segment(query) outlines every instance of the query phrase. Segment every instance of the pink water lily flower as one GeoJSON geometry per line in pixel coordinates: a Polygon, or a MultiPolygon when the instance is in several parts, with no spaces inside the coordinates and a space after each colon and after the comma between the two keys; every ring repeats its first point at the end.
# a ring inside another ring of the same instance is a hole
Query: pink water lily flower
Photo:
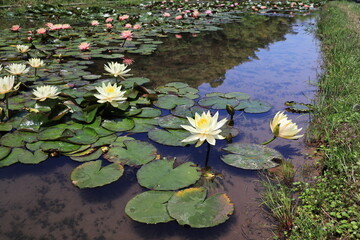
{"type": "Polygon", "coordinates": [[[133,35],[132,31],[131,31],[126,30],[125,32],[124,30],[121,34],[121,37],[127,40],[131,41],[133,36],[133,35]]]}
{"type": "Polygon", "coordinates": [[[36,30],[36,33],[39,34],[45,34],[47,30],[44,28],[40,28],[36,30]]]}
{"type": "Polygon", "coordinates": [[[123,58],[123,59],[122,63],[126,65],[130,65],[134,63],[134,59],[130,58],[123,58]]]}
{"type": "Polygon", "coordinates": [[[177,20],[181,20],[183,17],[180,15],[179,15],[174,18],[177,20]]]}
{"type": "Polygon", "coordinates": [[[119,20],[122,21],[130,18],[129,17],[128,15],[123,15],[119,17],[119,20]]]}
{"type": "Polygon", "coordinates": [[[96,20],[93,20],[91,23],[92,26],[98,26],[99,24],[100,23],[96,20]]]}
{"type": "Polygon", "coordinates": [[[71,25],[69,24],[62,24],[62,29],[70,29],[71,27],[71,25]]]}
{"type": "Polygon", "coordinates": [[[86,42],[82,42],[82,44],[81,42],[79,46],[78,46],[81,51],[84,51],[89,50],[90,46],[90,44],[86,42]]]}
{"type": "Polygon", "coordinates": [[[20,30],[22,28],[18,25],[14,25],[10,28],[12,29],[10,30],[15,32],[20,30]]]}
{"type": "Polygon", "coordinates": [[[105,22],[108,23],[112,22],[113,20],[113,19],[109,17],[110,18],[106,18],[105,22]]]}
{"type": "Polygon", "coordinates": [[[112,27],[112,24],[107,24],[105,25],[107,29],[112,29],[113,25],[112,27]]]}
{"type": "Polygon", "coordinates": [[[127,24],[126,23],[124,27],[127,28],[132,28],[132,25],[128,23],[127,24]]]}
{"type": "Polygon", "coordinates": [[[194,18],[198,18],[199,16],[199,12],[196,10],[194,10],[192,14],[193,19],[194,18]]]}
{"type": "Polygon", "coordinates": [[[210,15],[212,14],[212,11],[211,10],[207,10],[206,9],[205,14],[210,15]]]}
{"type": "Polygon", "coordinates": [[[141,25],[137,24],[136,23],[133,27],[133,29],[137,30],[141,28],[141,25]]]}
{"type": "Polygon", "coordinates": [[[170,14],[167,12],[166,12],[162,15],[165,17],[170,17],[170,14]]]}

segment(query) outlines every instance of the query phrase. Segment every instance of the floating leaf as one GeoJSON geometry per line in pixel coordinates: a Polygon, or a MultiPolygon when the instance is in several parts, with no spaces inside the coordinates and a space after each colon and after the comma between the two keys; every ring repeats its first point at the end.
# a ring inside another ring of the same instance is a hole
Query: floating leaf
{"type": "Polygon", "coordinates": [[[11,149],[10,147],[0,146],[0,160],[4,158],[9,155],[10,151],[11,153],[11,149]]]}
{"type": "Polygon", "coordinates": [[[178,89],[187,87],[190,86],[186,83],[180,82],[170,82],[172,83],[168,83],[164,86],[169,87],[173,87],[178,89]]]}
{"type": "Polygon", "coordinates": [[[106,120],[102,123],[102,127],[103,127],[114,132],[118,132],[127,131],[133,128],[134,128],[135,124],[133,120],[129,118],[125,118],[116,121],[106,120]]]}
{"type": "Polygon", "coordinates": [[[41,162],[46,160],[48,158],[48,154],[39,149],[32,153],[23,149],[25,151],[19,151],[18,155],[19,153],[21,157],[19,157],[19,162],[26,164],[37,164],[41,162]]]}
{"type": "Polygon", "coordinates": [[[80,162],[83,162],[95,160],[100,158],[103,153],[101,149],[97,149],[95,152],[93,148],[91,148],[82,152],[72,155],[68,155],[72,160],[80,162]]]}
{"type": "Polygon", "coordinates": [[[236,98],[238,100],[245,100],[250,99],[250,95],[245,93],[239,92],[231,92],[224,95],[225,98],[236,98]]]}
{"type": "Polygon", "coordinates": [[[134,124],[135,122],[135,127],[129,131],[135,133],[147,132],[154,128],[157,124],[158,126],[158,120],[153,118],[133,118],[134,124]]]}
{"type": "Polygon", "coordinates": [[[82,145],[79,145],[71,143],[59,141],[44,141],[41,145],[40,147],[43,151],[47,152],[51,151],[66,152],[70,152],[78,150],[81,146],[82,145]]]}
{"type": "Polygon", "coordinates": [[[91,128],[87,127],[82,128],[84,129],[80,129],[75,131],[75,135],[71,137],[66,139],[66,141],[77,144],[90,144],[95,143],[98,139],[99,138],[96,132],[96,131],[91,128]]]}
{"type": "Polygon", "coordinates": [[[222,155],[221,157],[222,161],[223,161],[227,164],[238,168],[254,170],[272,168],[278,166],[280,161],[284,158],[279,152],[275,150],[262,145],[254,144],[233,143],[222,149],[232,154],[222,155]]]}
{"type": "Polygon", "coordinates": [[[143,107],[141,113],[137,115],[136,116],[136,117],[149,118],[154,118],[160,116],[162,112],[161,111],[161,110],[155,108],[147,107],[143,107]]]}
{"type": "MultiPolygon", "coordinates": [[[[170,130],[172,129],[165,130],[156,128],[151,130],[148,133],[148,137],[152,140],[156,142],[164,145],[173,146],[185,146],[189,144],[193,144],[190,142],[180,142],[184,139],[189,136],[189,132],[185,130],[170,130]]],[[[195,143],[195,142],[196,141],[192,142],[195,143]]]]}
{"type": "Polygon", "coordinates": [[[167,115],[163,117],[160,117],[158,120],[159,126],[163,128],[174,129],[184,129],[179,125],[188,125],[189,123],[188,119],[176,117],[172,115],[167,115]]]}
{"type": "Polygon", "coordinates": [[[313,107],[311,104],[298,103],[293,101],[288,101],[284,103],[286,104],[284,105],[289,106],[286,109],[287,111],[295,113],[306,113],[311,111],[313,107]]]}
{"type": "Polygon", "coordinates": [[[184,105],[179,105],[181,106],[177,106],[175,109],[171,110],[171,113],[176,116],[185,118],[188,117],[194,118],[196,112],[197,113],[200,115],[204,112],[208,111],[208,109],[198,106],[194,106],[190,108],[184,105]]]}
{"type": "Polygon", "coordinates": [[[200,169],[197,167],[193,166],[194,164],[190,162],[183,163],[175,168],[173,168],[175,160],[161,159],[163,160],[159,160],[153,161],[141,167],[137,173],[137,178],[140,185],[147,188],[154,190],[175,190],[186,187],[196,182],[200,178],[201,174],[200,169]]]}
{"type": "Polygon", "coordinates": [[[92,144],[92,147],[100,147],[105,145],[109,145],[113,143],[117,138],[117,135],[115,134],[113,134],[111,135],[99,138],[96,142],[92,144]]]}
{"type": "Polygon", "coordinates": [[[176,192],[168,202],[167,208],[170,216],[176,219],[177,222],[181,225],[188,225],[194,228],[203,228],[212,227],[220,224],[226,221],[233,212],[234,210],[233,204],[230,201],[226,194],[220,193],[214,195],[206,199],[207,191],[205,188],[190,188],[176,192]]]}
{"type": "Polygon", "coordinates": [[[198,102],[199,104],[200,105],[204,107],[210,107],[214,109],[226,109],[226,105],[228,104],[234,106],[238,105],[239,103],[239,101],[235,99],[230,99],[218,96],[214,96],[212,97],[207,97],[203,98],[198,102]]]}
{"type": "Polygon", "coordinates": [[[41,126],[45,123],[48,122],[48,118],[46,115],[39,113],[31,113],[24,117],[20,124],[18,129],[21,129],[34,131],[38,131],[41,126]]]}
{"type": "Polygon", "coordinates": [[[135,83],[138,85],[142,85],[146,83],[150,82],[150,79],[141,77],[132,77],[134,78],[129,78],[124,81],[121,82],[121,83],[124,87],[128,89],[133,87],[135,83]]]}
{"type": "Polygon", "coordinates": [[[169,199],[173,196],[174,192],[170,191],[148,191],[135,196],[126,205],[125,209],[125,213],[132,219],[139,222],[150,224],[164,223],[174,220],[169,215],[167,209],[167,203],[169,199]]]}
{"type": "Polygon", "coordinates": [[[101,168],[102,162],[101,160],[96,160],[98,161],[87,162],[77,167],[72,171],[71,175],[71,179],[73,184],[80,188],[92,188],[101,186],[109,184],[119,179],[123,174],[124,169],[120,164],[114,163],[101,168]]]}
{"type": "Polygon", "coordinates": [[[124,141],[125,147],[127,148],[114,147],[110,148],[110,149],[105,156],[109,161],[119,163],[125,164],[131,166],[138,165],[142,165],[147,163],[155,159],[156,153],[156,148],[149,143],[142,141],[136,140],[131,141],[124,141]]]}
{"type": "Polygon", "coordinates": [[[160,96],[156,102],[154,102],[154,105],[160,108],[167,109],[172,109],[179,105],[185,105],[189,107],[190,107],[194,105],[194,101],[191,99],[183,97],[181,97],[173,95],[168,95],[164,96],[160,96]]]}
{"type": "Polygon", "coordinates": [[[240,103],[235,107],[235,110],[244,110],[244,112],[249,113],[262,113],[267,112],[271,109],[271,105],[269,103],[259,100],[243,100],[245,101],[240,101],[240,103]]]}

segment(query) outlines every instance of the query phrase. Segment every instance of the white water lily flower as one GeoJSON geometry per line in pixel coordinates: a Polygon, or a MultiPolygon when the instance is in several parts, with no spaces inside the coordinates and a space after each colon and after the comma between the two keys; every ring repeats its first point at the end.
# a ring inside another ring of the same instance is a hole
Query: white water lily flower
{"type": "Polygon", "coordinates": [[[21,75],[27,73],[29,71],[29,67],[28,69],[25,64],[20,64],[14,63],[6,66],[6,70],[11,74],[16,75],[21,75]]]}
{"type": "Polygon", "coordinates": [[[35,68],[39,68],[45,65],[44,61],[38,58],[32,58],[28,60],[28,64],[32,67],[35,68]]]}
{"type": "Polygon", "coordinates": [[[278,112],[270,122],[270,127],[275,137],[279,137],[287,139],[298,139],[304,136],[302,135],[295,135],[298,133],[303,129],[301,128],[299,129],[296,123],[293,123],[291,119],[290,121],[287,116],[284,112],[278,112]]]}
{"type": "Polygon", "coordinates": [[[118,106],[118,102],[121,102],[127,99],[128,98],[124,97],[125,91],[121,91],[121,86],[118,87],[116,83],[115,82],[113,86],[109,81],[108,85],[105,85],[105,83],[102,83],[102,87],[95,87],[96,89],[100,94],[94,94],[95,97],[99,99],[98,102],[101,103],[109,102],[112,106],[116,107],[118,106]]]}
{"type": "Polygon", "coordinates": [[[106,63],[109,65],[104,65],[104,69],[108,72],[115,77],[119,77],[118,76],[122,78],[126,76],[128,76],[131,74],[126,74],[132,69],[125,69],[128,67],[124,64],[122,64],[115,62],[109,62],[111,63],[106,63]]]}
{"type": "Polygon", "coordinates": [[[13,76],[6,76],[1,78],[0,79],[0,94],[4,94],[12,91],[12,89],[14,85],[15,77],[13,76]]]}
{"type": "Polygon", "coordinates": [[[201,116],[197,113],[195,113],[195,119],[188,117],[187,118],[191,125],[181,125],[181,127],[189,131],[192,135],[181,141],[184,142],[190,142],[198,140],[195,147],[199,147],[206,140],[210,145],[215,145],[216,139],[224,139],[224,137],[219,134],[222,130],[219,129],[226,123],[227,119],[225,118],[218,122],[218,117],[219,113],[217,112],[212,118],[210,111],[206,112],[208,113],[203,112],[201,116]]]}
{"type": "Polygon", "coordinates": [[[46,85],[44,86],[39,86],[33,91],[33,95],[37,96],[34,98],[33,99],[40,101],[44,101],[48,98],[52,99],[56,99],[60,93],[59,91],[58,93],[58,88],[55,86],[46,85]]]}
{"type": "Polygon", "coordinates": [[[21,53],[25,53],[29,51],[30,51],[30,50],[29,46],[25,45],[17,45],[16,47],[18,52],[21,53]]]}

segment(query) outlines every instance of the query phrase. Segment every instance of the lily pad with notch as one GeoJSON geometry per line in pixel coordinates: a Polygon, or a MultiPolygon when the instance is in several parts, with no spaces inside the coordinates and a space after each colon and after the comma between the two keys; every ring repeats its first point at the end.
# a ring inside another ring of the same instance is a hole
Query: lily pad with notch
{"type": "Polygon", "coordinates": [[[284,159],[282,155],[277,151],[271,148],[267,147],[263,145],[256,144],[236,143],[232,143],[227,145],[223,150],[229,153],[221,156],[221,160],[225,163],[234,167],[251,170],[269,169],[278,166],[283,159],[284,159]]]}
{"type": "Polygon", "coordinates": [[[263,113],[267,112],[271,109],[271,105],[268,103],[264,101],[258,100],[242,100],[244,101],[240,101],[240,103],[236,106],[233,108],[236,110],[242,110],[247,113],[263,113]]]}
{"type": "Polygon", "coordinates": [[[140,185],[149,189],[156,190],[177,190],[189,186],[199,180],[201,173],[200,169],[190,162],[184,163],[174,168],[175,159],[163,159],[154,161],[142,166],[137,173],[137,178],[140,185]]]}
{"type": "Polygon", "coordinates": [[[148,137],[152,140],[156,142],[164,145],[173,146],[185,146],[189,144],[192,144],[192,142],[181,142],[184,139],[189,136],[189,132],[185,130],[176,129],[164,129],[154,128],[148,132],[148,137]]]}
{"type": "Polygon", "coordinates": [[[212,227],[223,223],[228,220],[229,216],[233,214],[234,207],[227,195],[223,193],[218,193],[207,198],[207,190],[201,186],[200,188],[190,188],[182,190],[177,192],[172,196],[168,202],[167,207],[170,216],[175,219],[181,225],[187,225],[194,228],[203,228],[212,227]]]}
{"type": "Polygon", "coordinates": [[[214,109],[226,109],[226,105],[228,105],[235,106],[239,104],[239,101],[233,98],[226,98],[218,96],[214,96],[210,97],[205,97],[199,100],[199,105],[205,107],[210,107],[214,109]]]}
{"type": "Polygon", "coordinates": [[[72,183],[76,186],[80,188],[93,188],[106,185],[111,183],[117,180],[122,176],[124,171],[123,166],[117,163],[113,163],[102,168],[102,160],[98,160],[84,163],[77,167],[72,171],[71,176],[72,183]]]}
{"type": "Polygon", "coordinates": [[[190,107],[191,107],[194,105],[194,101],[191,99],[185,97],[181,97],[173,95],[167,95],[165,96],[160,96],[157,101],[154,102],[154,105],[160,108],[166,109],[170,110],[176,107],[176,106],[183,105],[190,107]]]}
{"type": "Polygon", "coordinates": [[[126,205],[125,209],[125,213],[132,219],[139,222],[150,224],[164,223],[175,220],[169,216],[167,209],[167,203],[172,196],[173,196],[174,192],[170,191],[148,191],[137,195],[129,201],[126,205]]]}

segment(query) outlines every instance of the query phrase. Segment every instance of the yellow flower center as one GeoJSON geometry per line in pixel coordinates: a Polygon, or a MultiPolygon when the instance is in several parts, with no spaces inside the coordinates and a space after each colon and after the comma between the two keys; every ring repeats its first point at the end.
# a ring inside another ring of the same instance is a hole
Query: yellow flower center
{"type": "Polygon", "coordinates": [[[207,127],[209,123],[208,119],[204,118],[200,118],[197,122],[197,127],[202,128],[207,127]]]}
{"type": "Polygon", "coordinates": [[[115,88],[112,86],[108,86],[110,87],[106,87],[105,91],[108,93],[114,93],[115,92],[115,88]]]}

